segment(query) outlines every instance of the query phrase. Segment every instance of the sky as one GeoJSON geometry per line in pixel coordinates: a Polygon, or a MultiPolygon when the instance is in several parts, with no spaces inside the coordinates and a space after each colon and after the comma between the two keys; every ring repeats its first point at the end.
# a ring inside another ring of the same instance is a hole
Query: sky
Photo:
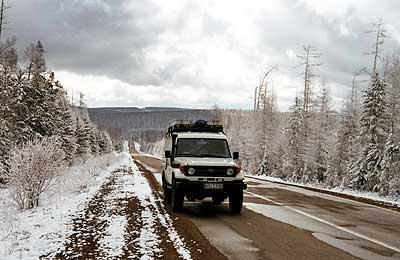
{"type": "MultiPolygon", "coordinates": [[[[322,55],[316,62],[323,64],[315,69],[313,87],[316,93],[323,79],[328,83],[333,104],[338,108],[350,90],[353,72],[363,67],[371,70],[373,59],[364,53],[372,51],[375,36],[365,32],[371,29],[371,23],[383,19],[388,36],[383,46],[381,56],[391,54],[400,41],[400,1],[396,0],[267,0],[249,0],[245,1],[225,0],[158,0],[5,0],[11,7],[7,12],[8,28],[6,36],[17,36],[20,53],[31,43],[40,40],[45,47],[47,67],[54,71],[63,86],[76,96],[82,92],[89,107],[162,106],[196,108],[212,108],[215,104],[222,108],[252,109],[254,90],[264,72],[275,63],[280,68],[272,72],[267,80],[269,88],[276,94],[279,109],[285,111],[293,104],[295,96],[302,91],[302,68],[297,56],[302,54],[303,46],[314,45],[322,55]]],[[[366,83],[358,82],[359,88],[363,88],[366,83]]]]}

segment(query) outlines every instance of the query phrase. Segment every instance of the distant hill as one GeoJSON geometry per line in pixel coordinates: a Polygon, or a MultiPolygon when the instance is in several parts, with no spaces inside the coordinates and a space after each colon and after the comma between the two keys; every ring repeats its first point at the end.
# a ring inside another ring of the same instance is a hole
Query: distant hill
{"type": "Polygon", "coordinates": [[[104,113],[108,114],[113,113],[120,113],[141,112],[155,112],[168,111],[173,112],[173,111],[177,112],[182,111],[188,111],[192,110],[193,112],[193,109],[182,108],[170,107],[147,107],[143,108],[133,107],[99,107],[97,108],[88,108],[88,111],[93,114],[99,114],[104,113]]]}
{"type": "Polygon", "coordinates": [[[147,107],[143,108],[131,107],[102,107],[98,108],[87,108],[91,119],[101,129],[108,130],[113,137],[121,136],[128,138],[140,138],[151,133],[152,138],[145,138],[148,139],[157,139],[157,137],[162,136],[168,126],[170,121],[174,119],[189,119],[193,120],[198,119],[203,119],[208,120],[211,116],[210,110],[202,109],[173,108],[169,107],[147,107]]]}

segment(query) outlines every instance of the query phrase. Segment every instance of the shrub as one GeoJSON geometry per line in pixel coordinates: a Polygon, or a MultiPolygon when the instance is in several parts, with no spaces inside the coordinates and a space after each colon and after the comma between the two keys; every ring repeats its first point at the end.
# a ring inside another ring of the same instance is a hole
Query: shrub
{"type": "Polygon", "coordinates": [[[20,209],[29,209],[38,206],[40,195],[45,191],[51,187],[53,178],[61,171],[64,166],[64,154],[57,139],[50,137],[45,137],[41,138],[35,138],[18,147],[14,147],[10,152],[9,167],[9,171],[6,176],[9,188],[13,199],[20,209]]]}

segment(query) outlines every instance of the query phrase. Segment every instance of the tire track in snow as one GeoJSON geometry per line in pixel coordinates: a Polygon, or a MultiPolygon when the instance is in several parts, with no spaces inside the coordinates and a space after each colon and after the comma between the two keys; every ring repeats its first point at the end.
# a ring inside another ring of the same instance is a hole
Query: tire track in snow
{"type": "MultiPolygon", "coordinates": [[[[53,257],[56,259],[91,259],[104,257],[104,252],[100,249],[101,240],[107,235],[104,231],[109,226],[106,216],[108,213],[108,203],[107,199],[110,193],[114,190],[114,186],[117,176],[116,174],[125,169],[120,169],[113,172],[107,180],[101,187],[94,197],[87,202],[84,210],[75,217],[70,225],[71,229],[71,232],[66,241],[65,247],[53,257]]],[[[46,258],[53,259],[51,255],[46,258]]]]}

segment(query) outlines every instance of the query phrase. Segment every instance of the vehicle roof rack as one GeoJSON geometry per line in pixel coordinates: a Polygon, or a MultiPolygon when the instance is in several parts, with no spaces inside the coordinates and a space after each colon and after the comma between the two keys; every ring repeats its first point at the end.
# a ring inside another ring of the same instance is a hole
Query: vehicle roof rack
{"type": "Polygon", "coordinates": [[[200,132],[219,133],[223,133],[223,127],[219,120],[211,120],[211,122],[207,122],[206,120],[198,120],[194,122],[190,120],[174,120],[170,122],[166,136],[169,136],[173,134],[171,133],[184,132],[200,132]]]}

